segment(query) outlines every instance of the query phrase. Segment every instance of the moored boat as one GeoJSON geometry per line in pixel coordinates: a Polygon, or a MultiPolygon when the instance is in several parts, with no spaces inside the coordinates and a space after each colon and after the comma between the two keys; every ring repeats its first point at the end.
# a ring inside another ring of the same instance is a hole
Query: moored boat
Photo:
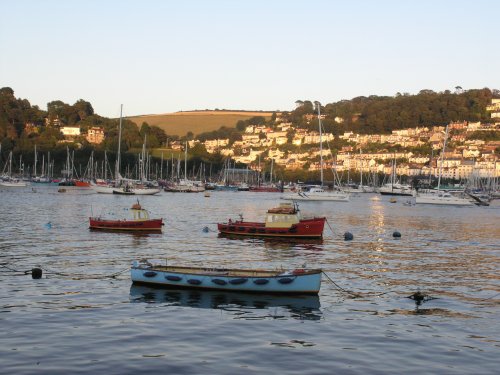
{"type": "Polygon", "coordinates": [[[324,217],[303,218],[296,204],[287,203],[283,203],[278,207],[269,209],[266,214],[265,222],[252,222],[244,221],[242,217],[238,220],[234,221],[230,219],[224,223],[218,223],[218,229],[221,234],[228,235],[263,237],[303,238],[322,238],[324,226],[326,218],[324,217]]]}
{"type": "Polygon", "coordinates": [[[17,179],[8,179],[6,180],[0,180],[0,186],[7,187],[25,187],[29,184],[25,181],[24,181],[17,179]]]}
{"type": "Polygon", "coordinates": [[[95,230],[116,231],[128,231],[147,232],[145,231],[154,232],[160,232],[163,225],[163,219],[150,219],[148,211],[143,209],[138,202],[133,205],[130,211],[132,212],[132,219],[112,220],[99,217],[93,217],[89,218],[89,229],[95,230]]]}
{"type": "Polygon", "coordinates": [[[320,291],[322,269],[316,269],[273,270],[245,269],[207,268],[159,265],[154,265],[146,261],[134,261],[131,270],[131,278],[133,283],[154,285],[168,287],[189,288],[259,293],[296,294],[316,294],[320,291]]]}

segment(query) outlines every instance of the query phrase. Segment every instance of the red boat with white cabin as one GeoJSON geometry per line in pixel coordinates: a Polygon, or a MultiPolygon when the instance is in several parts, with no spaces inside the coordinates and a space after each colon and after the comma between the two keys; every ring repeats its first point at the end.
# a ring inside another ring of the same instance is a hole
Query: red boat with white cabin
{"type": "Polygon", "coordinates": [[[323,231],[326,218],[322,217],[303,218],[296,204],[288,203],[281,203],[280,206],[268,210],[266,214],[265,222],[252,222],[244,221],[241,215],[239,220],[234,221],[230,219],[226,222],[217,224],[220,234],[227,235],[249,236],[258,237],[293,238],[306,238],[321,239],[323,235],[323,231]]]}
{"type": "Polygon", "coordinates": [[[132,214],[132,218],[128,219],[116,220],[106,219],[99,217],[93,217],[89,218],[90,226],[89,224],[89,229],[94,230],[117,231],[140,232],[161,232],[163,224],[162,218],[158,219],[150,219],[148,211],[143,209],[138,201],[130,210],[132,214]]]}

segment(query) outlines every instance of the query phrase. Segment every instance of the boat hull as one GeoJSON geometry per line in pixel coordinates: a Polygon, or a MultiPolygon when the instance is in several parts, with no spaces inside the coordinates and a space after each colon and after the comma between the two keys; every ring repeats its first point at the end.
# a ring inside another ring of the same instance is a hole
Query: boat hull
{"type": "Polygon", "coordinates": [[[17,187],[26,187],[28,184],[26,182],[22,181],[18,182],[4,181],[5,182],[0,182],[0,186],[5,187],[12,187],[16,188],[17,187]]]}
{"type": "Polygon", "coordinates": [[[382,191],[381,189],[380,193],[381,195],[396,196],[413,196],[413,192],[409,192],[393,191],[382,191]]]}
{"type": "Polygon", "coordinates": [[[318,239],[322,238],[326,218],[315,218],[313,219],[304,219],[290,227],[266,227],[264,223],[239,221],[222,223],[218,223],[218,229],[221,234],[230,235],[260,237],[291,238],[313,238],[318,239]]]}
{"type": "Polygon", "coordinates": [[[120,188],[109,186],[94,185],[92,187],[95,192],[101,194],[136,195],[154,195],[160,193],[161,189],[159,188],[130,188],[127,192],[122,188],[120,188]]]}
{"type": "Polygon", "coordinates": [[[89,218],[89,229],[95,230],[112,231],[144,232],[145,231],[154,232],[158,232],[162,230],[163,223],[162,219],[140,220],[108,220],[93,218],[89,218]]]}
{"type": "Polygon", "coordinates": [[[466,199],[457,197],[450,197],[428,196],[418,196],[414,199],[416,204],[430,204],[434,205],[455,206],[473,206],[472,202],[466,199]]]}
{"type": "Polygon", "coordinates": [[[162,266],[149,266],[136,264],[131,267],[131,279],[134,284],[140,284],[182,288],[231,291],[255,293],[300,294],[316,294],[320,291],[322,269],[309,270],[279,271],[245,270],[217,269],[162,266]]]}
{"type": "Polygon", "coordinates": [[[280,198],[286,200],[299,201],[303,202],[306,201],[330,201],[345,202],[349,202],[350,198],[349,194],[331,194],[325,193],[319,194],[297,193],[298,194],[288,195],[283,196],[280,198]]]}

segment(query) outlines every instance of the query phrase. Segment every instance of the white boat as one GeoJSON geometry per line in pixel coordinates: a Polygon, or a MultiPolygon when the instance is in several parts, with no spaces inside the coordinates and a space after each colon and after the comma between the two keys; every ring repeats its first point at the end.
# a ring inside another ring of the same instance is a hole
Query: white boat
{"type": "Polygon", "coordinates": [[[342,191],[329,191],[325,190],[321,187],[311,187],[307,190],[303,190],[293,194],[284,195],[280,198],[286,200],[299,201],[331,201],[348,202],[350,199],[350,194],[342,191]]]}
{"type": "Polygon", "coordinates": [[[472,206],[473,204],[469,199],[458,196],[455,196],[448,192],[440,190],[440,183],[442,174],[444,154],[448,135],[448,125],[446,128],[443,146],[443,148],[440,159],[440,166],[438,180],[438,185],[436,190],[419,191],[416,195],[415,200],[415,204],[426,204],[441,205],[464,206],[472,206]]]}
{"type": "Polygon", "coordinates": [[[102,194],[108,194],[131,195],[154,195],[160,193],[161,189],[159,188],[151,187],[129,186],[130,187],[124,186],[118,187],[112,186],[92,185],[92,189],[97,193],[102,194]]]}
{"type": "Polygon", "coordinates": [[[379,188],[379,192],[381,195],[404,196],[414,196],[415,192],[415,191],[410,185],[397,183],[387,183],[389,184],[385,184],[379,188]]]}
{"type": "Polygon", "coordinates": [[[282,195],[281,199],[296,201],[329,201],[348,202],[350,199],[350,193],[340,190],[329,191],[324,189],[323,180],[323,160],[322,129],[320,107],[320,103],[316,102],[318,113],[319,132],[320,140],[320,172],[321,186],[312,186],[306,191],[298,191],[297,193],[282,195]]]}
{"type": "Polygon", "coordinates": [[[18,179],[12,177],[12,151],[10,151],[8,159],[5,165],[4,166],[3,175],[1,179],[0,177],[0,186],[7,187],[25,187],[28,185],[27,182],[22,180],[18,179]],[[7,167],[7,174],[5,174],[5,170],[7,167]]]}
{"type": "Polygon", "coordinates": [[[423,192],[419,192],[415,198],[415,204],[426,204],[443,205],[466,206],[472,206],[473,204],[469,199],[457,196],[455,196],[448,192],[440,190],[430,190],[423,192]]]}
{"type": "Polygon", "coordinates": [[[10,179],[6,180],[0,181],[0,186],[5,187],[25,187],[27,186],[27,182],[21,180],[15,179],[10,179]]]}
{"type": "MultiPolygon", "coordinates": [[[[92,184],[91,187],[96,193],[103,194],[135,195],[154,195],[160,193],[161,189],[155,186],[152,187],[147,185],[143,180],[139,181],[123,178],[120,173],[121,149],[122,119],[122,113],[123,105],[121,105],[120,115],[119,130],[118,145],[117,158],[115,166],[115,181],[113,185],[92,184]]],[[[141,160],[141,179],[145,179],[144,169],[145,151],[145,142],[144,142],[141,160]]]]}
{"type": "Polygon", "coordinates": [[[168,192],[179,192],[190,193],[205,192],[205,184],[200,181],[195,181],[182,179],[177,183],[167,183],[164,190],[168,192]]]}
{"type": "Polygon", "coordinates": [[[395,158],[392,162],[392,172],[390,178],[390,182],[383,185],[379,188],[379,192],[381,195],[402,196],[414,196],[416,191],[408,184],[401,184],[398,180],[396,176],[396,161],[395,158]]]}

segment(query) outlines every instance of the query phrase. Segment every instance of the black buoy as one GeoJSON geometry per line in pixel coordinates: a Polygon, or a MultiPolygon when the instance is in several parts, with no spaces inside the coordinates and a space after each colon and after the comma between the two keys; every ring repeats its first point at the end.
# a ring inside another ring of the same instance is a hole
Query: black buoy
{"type": "Polygon", "coordinates": [[[34,268],[31,270],[32,278],[34,279],[38,279],[42,278],[42,276],[43,272],[41,268],[34,268]]]}
{"type": "Polygon", "coordinates": [[[393,233],[393,237],[396,238],[401,238],[401,233],[398,231],[394,231],[393,233]]]}
{"type": "Polygon", "coordinates": [[[414,293],[407,297],[415,301],[416,305],[418,306],[422,304],[424,302],[429,299],[431,299],[429,296],[423,293],[418,290],[418,291],[414,293]]]}
{"type": "Polygon", "coordinates": [[[211,230],[207,227],[209,226],[206,226],[201,230],[205,233],[207,233],[211,230]]]}
{"type": "Polygon", "coordinates": [[[353,240],[353,234],[349,232],[345,232],[344,235],[344,239],[345,241],[349,241],[353,240]]]}

